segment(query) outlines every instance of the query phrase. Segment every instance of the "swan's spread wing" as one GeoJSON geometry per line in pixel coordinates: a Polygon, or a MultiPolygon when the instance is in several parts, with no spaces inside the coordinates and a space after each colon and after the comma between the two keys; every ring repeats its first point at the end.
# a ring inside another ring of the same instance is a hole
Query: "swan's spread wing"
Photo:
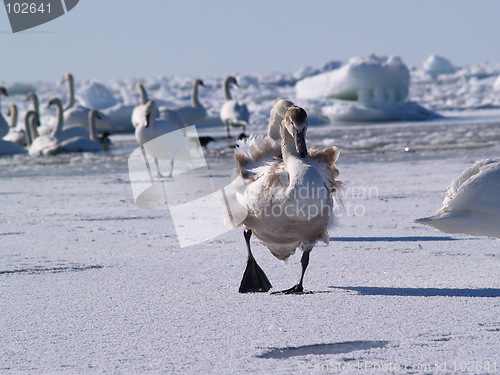
{"type": "Polygon", "coordinates": [[[257,135],[259,136],[252,136],[246,139],[240,140],[236,142],[235,157],[236,165],[238,170],[244,179],[254,180],[256,175],[259,174],[259,168],[265,166],[269,163],[276,161],[277,157],[281,159],[281,148],[280,143],[267,136],[257,135]]]}
{"type": "Polygon", "coordinates": [[[324,149],[311,149],[308,151],[308,155],[311,160],[316,163],[316,168],[320,173],[325,183],[329,188],[331,192],[337,192],[342,186],[342,182],[335,180],[339,175],[339,171],[334,163],[336,162],[340,154],[339,150],[335,147],[331,147],[324,149]]]}

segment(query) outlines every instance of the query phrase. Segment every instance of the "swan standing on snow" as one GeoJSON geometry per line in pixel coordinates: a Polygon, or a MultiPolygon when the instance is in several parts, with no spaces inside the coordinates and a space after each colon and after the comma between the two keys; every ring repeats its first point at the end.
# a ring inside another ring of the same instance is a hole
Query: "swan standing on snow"
{"type": "Polygon", "coordinates": [[[183,125],[193,125],[202,121],[207,117],[207,112],[199,100],[198,95],[198,86],[205,86],[203,81],[200,79],[196,79],[193,83],[192,88],[192,92],[191,105],[187,106],[179,107],[172,109],[180,119],[183,125]]]}
{"type": "MultiPolygon", "coordinates": [[[[68,86],[68,101],[64,107],[64,123],[77,125],[85,127],[88,126],[88,120],[91,109],[80,105],[75,106],[74,89],[74,79],[72,73],[66,73],[63,77],[61,83],[67,82],[68,86]]],[[[113,124],[112,119],[105,115],[101,114],[101,118],[96,123],[97,129],[122,129],[113,124]]]]}
{"type": "Polygon", "coordinates": [[[442,208],[431,217],[417,219],[415,222],[431,226],[445,233],[464,233],[469,235],[495,237],[500,239],[500,160],[486,160],[477,161],[456,178],[446,192],[442,208]]]}
{"type": "MultiPolygon", "coordinates": [[[[158,174],[159,177],[163,177],[159,169],[158,158],[162,159],[171,158],[171,169],[169,177],[173,175],[174,161],[176,150],[166,147],[161,150],[157,147],[148,147],[147,143],[165,134],[178,130],[177,126],[162,119],[158,118],[158,110],[154,100],[150,100],[145,107],[145,118],[143,123],[139,124],[135,131],[135,136],[137,141],[141,147],[145,147],[146,151],[151,154],[154,158],[158,174]]],[[[178,144],[182,143],[182,139],[180,139],[178,144]]]]}
{"type": "Polygon", "coordinates": [[[230,91],[230,85],[233,84],[238,87],[239,86],[236,80],[233,76],[227,76],[224,81],[223,86],[225,101],[220,111],[220,116],[221,120],[226,126],[228,138],[230,138],[230,127],[241,127],[244,129],[242,131],[244,134],[246,127],[249,123],[249,112],[247,107],[245,103],[240,103],[236,100],[232,99],[230,91]]]}
{"type": "Polygon", "coordinates": [[[132,113],[132,117],[131,118],[134,128],[136,128],[145,121],[145,108],[146,104],[149,100],[147,93],[142,83],[136,83],[136,87],[139,93],[140,97],[139,103],[137,104],[132,113]]]}
{"type": "Polygon", "coordinates": [[[9,131],[9,125],[1,114],[1,95],[8,96],[7,90],[2,86],[0,86],[0,138],[3,138],[9,131]]]}
{"type": "Polygon", "coordinates": [[[293,106],[286,110],[280,129],[281,143],[268,137],[253,137],[239,141],[235,152],[236,166],[246,182],[244,194],[228,198],[238,200],[248,213],[242,224],[248,252],[247,266],[239,289],[240,293],[253,292],[266,292],[272,287],[265,274],[256,263],[250,248],[250,239],[253,233],[279,260],[285,260],[300,247],[303,252],[301,261],[302,271],[298,284],[280,293],[308,293],[303,288],[303,278],[309,262],[309,254],[319,240],[329,243],[328,229],[334,223],[335,217],[333,211],[336,192],[342,184],[334,179],[338,176],[338,171],[334,164],[340,154],[334,146],[323,150],[307,150],[305,140],[307,125],[307,114],[301,107],[293,106]],[[269,154],[275,155],[277,144],[280,145],[282,158],[269,159],[269,154]]]}
{"type": "Polygon", "coordinates": [[[17,105],[13,103],[9,103],[8,108],[8,114],[10,117],[10,129],[7,135],[3,139],[7,141],[13,142],[21,146],[26,146],[26,135],[24,130],[17,128],[18,114],[18,110],[17,105]]]}

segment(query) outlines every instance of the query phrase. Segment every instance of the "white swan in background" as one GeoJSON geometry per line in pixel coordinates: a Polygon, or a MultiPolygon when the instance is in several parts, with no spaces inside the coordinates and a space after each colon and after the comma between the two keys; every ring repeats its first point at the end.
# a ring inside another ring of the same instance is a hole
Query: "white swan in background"
{"type": "Polygon", "coordinates": [[[193,82],[192,89],[191,106],[184,106],[171,109],[180,119],[182,125],[193,125],[202,121],[207,117],[207,112],[199,100],[198,95],[198,86],[205,86],[203,81],[200,79],[195,79],[193,82]]]}
{"type": "Polygon", "coordinates": [[[13,142],[21,146],[26,146],[26,135],[24,129],[17,128],[18,116],[18,110],[17,105],[13,103],[8,103],[8,114],[10,117],[10,129],[7,135],[2,138],[6,141],[13,142]]]}
{"type": "MultiPolygon", "coordinates": [[[[135,129],[140,124],[144,123],[145,115],[145,106],[149,99],[147,92],[143,84],[139,82],[136,86],[140,96],[140,101],[135,107],[132,114],[132,123],[135,129]]],[[[166,121],[179,127],[183,126],[182,120],[177,113],[175,109],[170,109],[165,106],[157,106],[158,114],[158,118],[166,121]]]]}
{"type": "Polygon", "coordinates": [[[25,121],[29,130],[30,135],[29,156],[45,156],[53,154],[55,146],[60,142],[54,135],[57,131],[57,127],[52,130],[49,134],[40,135],[37,129],[39,122],[39,116],[35,111],[31,110],[26,113],[25,117],[25,121]]]}
{"type": "Polygon", "coordinates": [[[132,113],[131,121],[135,129],[136,128],[145,121],[145,106],[149,99],[146,91],[143,84],[139,81],[136,85],[136,88],[139,93],[140,97],[139,103],[135,107],[132,113]]]}
{"type": "MultiPolygon", "coordinates": [[[[9,140],[10,139],[4,138],[0,138],[0,156],[5,156],[9,155],[22,154],[27,152],[25,149],[18,144],[9,140]]],[[[5,120],[0,110],[0,122],[5,120]]],[[[11,115],[12,117],[12,113],[11,111],[11,115]]],[[[16,116],[17,118],[17,114],[16,112],[16,116]]]]}
{"type": "Polygon", "coordinates": [[[8,96],[7,90],[2,86],[0,86],[0,138],[3,138],[9,131],[9,125],[1,113],[1,95],[8,96]]]}
{"type": "MultiPolygon", "coordinates": [[[[56,98],[51,98],[48,103],[47,108],[54,106],[56,109],[56,126],[53,135],[60,141],[74,137],[84,137],[89,138],[89,131],[86,127],[75,125],[64,127],[63,107],[60,99],[56,98]]],[[[88,127],[90,124],[88,122],[88,127]]]]}
{"type": "MultiPolygon", "coordinates": [[[[159,169],[158,159],[171,159],[171,170],[169,176],[170,178],[173,173],[174,162],[176,151],[175,147],[171,149],[168,147],[161,148],[146,145],[148,142],[165,134],[178,130],[177,126],[162,119],[158,118],[158,110],[154,100],[150,100],[145,107],[145,118],[143,123],[139,124],[135,131],[135,136],[137,141],[140,146],[144,146],[145,150],[154,157],[155,162],[158,174],[159,177],[163,177],[159,169]]],[[[179,137],[177,144],[180,146],[183,142],[182,137],[179,137]]]]}
{"type": "MultiPolygon", "coordinates": [[[[74,90],[74,79],[72,73],[66,73],[63,77],[61,83],[67,82],[68,86],[68,101],[64,108],[64,123],[88,127],[88,120],[91,109],[80,105],[75,105],[74,90]]],[[[101,119],[96,122],[97,129],[116,130],[121,130],[121,127],[115,125],[110,117],[105,115],[101,115],[101,119]]]]}
{"type": "Polygon", "coordinates": [[[285,260],[300,247],[303,252],[301,263],[302,271],[298,284],[282,293],[307,293],[303,288],[303,279],[309,260],[309,253],[320,239],[328,244],[328,230],[334,221],[334,201],[339,202],[336,192],[341,188],[341,183],[335,180],[338,175],[338,171],[335,165],[339,152],[334,146],[323,150],[307,150],[305,140],[307,125],[307,114],[301,107],[293,106],[286,110],[280,129],[281,143],[268,137],[260,137],[264,142],[255,142],[256,137],[240,140],[235,151],[236,165],[245,182],[245,193],[228,197],[231,206],[239,204],[246,209],[247,215],[241,225],[245,230],[245,237],[248,253],[247,266],[239,289],[241,293],[267,291],[272,287],[265,274],[256,263],[250,248],[250,238],[253,233],[279,260],[285,260]],[[269,161],[267,153],[275,154],[275,144],[280,144],[282,157],[269,161]]]}
{"type": "Polygon", "coordinates": [[[220,113],[220,119],[226,126],[228,138],[230,137],[230,127],[239,127],[243,128],[242,130],[243,134],[249,123],[249,112],[246,104],[238,102],[231,97],[230,89],[230,85],[233,84],[239,87],[236,78],[232,76],[227,76],[224,80],[223,87],[225,102],[221,108],[220,113]]]}
{"type": "Polygon", "coordinates": [[[500,160],[487,160],[478,161],[459,175],[452,183],[445,195],[442,208],[431,217],[416,219],[417,223],[428,225],[446,233],[464,233],[469,235],[495,237],[500,239],[500,160]]]}
{"type": "Polygon", "coordinates": [[[102,145],[98,140],[95,133],[96,119],[99,119],[100,115],[97,110],[91,110],[89,113],[88,123],[89,121],[89,136],[75,136],[62,140],[56,145],[53,148],[50,153],[52,154],[74,152],[98,152],[102,150],[102,145]]]}
{"type": "MultiPolygon", "coordinates": [[[[50,135],[53,129],[52,127],[45,125],[41,125],[40,122],[40,118],[41,118],[39,102],[38,96],[35,92],[31,92],[26,95],[25,101],[31,101],[32,103],[32,108],[31,110],[35,112],[37,114],[38,118],[37,123],[38,123],[37,128],[37,132],[40,136],[45,135],[50,135]]],[[[25,119],[27,118],[25,113],[25,119]]]]}

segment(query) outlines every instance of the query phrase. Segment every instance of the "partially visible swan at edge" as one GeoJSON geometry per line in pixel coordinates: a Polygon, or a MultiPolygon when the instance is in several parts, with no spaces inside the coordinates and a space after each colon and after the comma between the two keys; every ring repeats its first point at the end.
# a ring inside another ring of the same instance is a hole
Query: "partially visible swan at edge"
{"type": "MultiPolygon", "coordinates": [[[[25,149],[18,144],[6,138],[0,138],[0,156],[12,155],[17,154],[22,154],[27,152],[25,149]]],[[[0,110],[0,122],[5,120],[0,110]]],[[[16,108],[16,113],[15,115],[17,119],[17,106],[16,108]]],[[[11,116],[13,116],[12,112],[11,111],[11,116]]]]}
{"type": "MultiPolygon", "coordinates": [[[[74,79],[72,73],[66,73],[63,77],[61,83],[67,82],[68,86],[68,101],[64,107],[64,122],[67,124],[72,124],[79,125],[84,127],[88,127],[88,117],[91,109],[80,105],[75,105],[74,90],[74,79]]],[[[116,130],[121,130],[122,128],[116,125],[110,117],[105,115],[101,114],[101,118],[96,123],[97,129],[116,130]]]]}
{"type": "Polygon", "coordinates": [[[8,114],[10,117],[10,129],[7,135],[3,139],[7,141],[13,142],[21,146],[26,146],[26,134],[24,130],[17,127],[18,117],[18,110],[17,105],[13,103],[8,103],[8,114]]]}
{"type": "Polygon", "coordinates": [[[231,208],[238,203],[247,210],[247,215],[241,225],[245,230],[244,234],[248,252],[247,266],[239,288],[240,293],[253,292],[266,292],[272,287],[265,274],[257,264],[250,248],[250,239],[253,233],[279,260],[285,260],[300,247],[303,252],[301,261],[302,269],[300,280],[295,286],[280,293],[308,293],[303,288],[303,278],[309,262],[309,254],[319,240],[329,243],[328,230],[335,221],[334,205],[341,201],[336,195],[342,184],[335,180],[339,173],[334,163],[339,155],[337,148],[333,147],[321,150],[315,149],[307,150],[305,139],[307,127],[307,114],[302,108],[295,106],[287,108],[280,128],[281,142],[266,136],[260,136],[261,142],[254,142],[260,137],[252,137],[239,141],[235,153],[236,165],[245,182],[245,189],[243,193],[228,197],[231,208]],[[275,155],[276,144],[280,145],[282,158],[269,159],[269,153],[275,155]]]}
{"type": "Polygon", "coordinates": [[[143,123],[139,124],[135,131],[135,136],[139,145],[144,147],[146,151],[154,157],[155,162],[158,174],[159,177],[163,177],[159,168],[158,159],[171,159],[171,168],[169,176],[172,177],[176,150],[175,144],[181,145],[183,141],[181,136],[176,142],[171,142],[174,144],[164,145],[166,147],[159,147],[151,146],[148,142],[168,133],[178,130],[177,126],[162,119],[158,118],[158,110],[154,100],[150,100],[145,106],[145,117],[143,123]]]}
{"type": "Polygon", "coordinates": [[[198,86],[205,86],[203,81],[201,79],[197,79],[193,81],[192,89],[191,106],[183,106],[170,109],[178,115],[183,125],[193,125],[204,120],[207,116],[207,112],[199,100],[198,95],[198,86]]]}
{"type": "Polygon", "coordinates": [[[446,233],[464,233],[469,235],[495,237],[500,239],[500,160],[493,160],[486,159],[477,162],[462,172],[451,184],[445,194],[442,208],[430,217],[417,219],[417,223],[428,225],[446,233]]]}
{"type": "MultiPolygon", "coordinates": [[[[0,117],[0,138],[3,138],[9,131],[9,125],[4,118],[2,114],[0,117]]],[[[1,113],[1,95],[8,96],[7,90],[2,86],[0,86],[0,115],[1,113]]]]}
{"type": "Polygon", "coordinates": [[[230,127],[239,127],[243,128],[242,130],[243,134],[249,123],[249,112],[246,104],[238,102],[232,98],[230,91],[230,85],[233,84],[239,87],[236,79],[232,76],[227,76],[224,80],[223,87],[225,102],[221,108],[220,113],[220,119],[226,126],[228,138],[230,137],[230,127]]]}

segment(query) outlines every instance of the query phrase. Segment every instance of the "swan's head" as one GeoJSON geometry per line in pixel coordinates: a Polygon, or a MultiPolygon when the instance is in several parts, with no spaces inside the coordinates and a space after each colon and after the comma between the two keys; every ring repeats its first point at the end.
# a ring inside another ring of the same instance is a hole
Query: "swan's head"
{"type": "Polygon", "coordinates": [[[283,120],[282,125],[291,134],[294,139],[297,152],[302,159],[307,155],[307,149],[305,139],[305,137],[308,125],[307,113],[303,108],[296,106],[292,106],[285,111],[283,120]]]}
{"type": "Polygon", "coordinates": [[[156,104],[154,100],[151,100],[146,103],[144,108],[145,114],[145,118],[144,127],[148,127],[151,123],[153,121],[157,118],[158,114],[158,110],[156,104]]]}
{"type": "Polygon", "coordinates": [[[73,81],[73,75],[70,73],[65,73],[61,81],[61,84],[65,82],[66,81],[73,81]]]}
{"type": "Polygon", "coordinates": [[[0,95],[9,96],[5,87],[1,86],[0,87],[0,95]]]}
{"type": "Polygon", "coordinates": [[[225,83],[228,87],[230,84],[234,84],[234,85],[239,87],[239,86],[235,77],[231,76],[227,76],[225,79],[225,83]]]}
{"type": "Polygon", "coordinates": [[[283,117],[286,110],[291,107],[294,106],[294,103],[288,100],[284,100],[284,99],[276,102],[271,111],[271,112],[276,114],[280,116],[281,117],[283,117]]]}
{"type": "Polygon", "coordinates": [[[47,106],[47,108],[50,108],[51,106],[55,106],[63,108],[62,107],[62,103],[60,99],[58,98],[51,98],[48,103],[47,106]]]}
{"type": "Polygon", "coordinates": [[[92,122],[93,119],[102,119],[102,116],[97,110],[93,109],[89,112],[89,118],[92,122]]]}
{"type": "Polygon", "coordinates": [[[196,86],[200,85],[201,86],[205,86],[204,82],[202,82],[204,81],[200,79],[196,79],[194,82],[195,87],[196,86]]]}

